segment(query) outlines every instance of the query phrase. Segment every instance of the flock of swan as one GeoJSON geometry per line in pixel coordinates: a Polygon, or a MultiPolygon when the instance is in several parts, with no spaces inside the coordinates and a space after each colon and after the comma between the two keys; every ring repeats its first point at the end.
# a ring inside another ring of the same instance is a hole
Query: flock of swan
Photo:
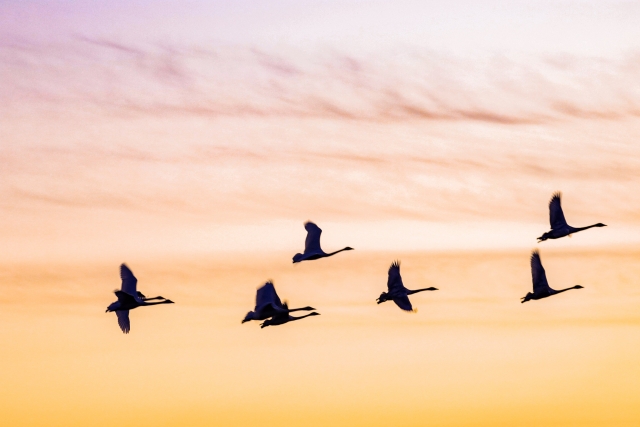
{"type": "MultiPolygon", "coordinates": [[[[262,321],[261,328],[278,325],[312,316],[320,315],[310,306],[290,309],[286,301],[283,303],[278,296],[273,284],[270,280],[257,290],[255,309],[247,313],[242,323],[253,320],[262,321]],[[290,314],[297,311],[311,311],[311,313],[297,317],[290,314]]],[[[137,279],[126,265],[122,264],[119,268],[122,282],[121,289],[114,292],[118,300],[107,307],[107,312],[115,312],[122,332],[126,334],[130,331],[129,311],[138,307],[172,303],[174,302],[161,296],[149,298],[137,290],[137,279]]],[[[401,310],[414,311],[408,296],[423,291],[436,291],[434,287],[412,290],[408,289],[404,286],[401,278],[399,261],[394,261],[388,271],[387,292],[382,292],[375,302],[379,304],[392,300],[401,310]]],[[[561,193],[554,193],[549,204],[551,230],[538,237],[538,242],[561,238],[594,227],[605,227],[605,224],[599,223],[584,227],[576,228],[571,226],[566,222],[561,205],[561,193]]],[[[541,299],[573,289],[584,288],[579,285],[555,291],[549,286],[539,253],[537,249],[532,252],[530,260],[533,286],[533,292],[528,292],[526,296],[521,298],[523,303],[528,301],[541,299]]],[[[329,257],[343,251],[354,250],[350,246],[331,253],[325,253],[320,246],[321,229],[311,221],[304,224],[307,234],[304,253],[294,254],[293,263],[329,257]]]]}

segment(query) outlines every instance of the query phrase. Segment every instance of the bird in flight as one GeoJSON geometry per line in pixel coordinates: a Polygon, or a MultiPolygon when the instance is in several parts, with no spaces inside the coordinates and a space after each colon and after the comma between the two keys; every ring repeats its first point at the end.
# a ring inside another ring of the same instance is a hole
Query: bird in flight
{"type": "Polygon", "coordinates": [[[561,205],[561,193],[556,191],[553,195],[549,203],[550,221],[551,230],[538,237],[538,243],[550,239],[558,239],[567,236],[571,237],[571,234],[591,228],[596,227],[603,227],[607,225],[600,223],[595,224],[584,227],[576,228],[568,225],[564,216],[561,205]]]}
{"type": "Polygon", "coordinates": [[[249,311],[241,323],[244,323],[253,320],[265,320],[271,317],[279,315],[287,315],[291,312],[300,311],[304,310],[309,311],[315,310],[315,308],[309,306],[295,309],[289,309],[286,302],[283,304],[277,294],[274,286],[272,282],[268,281],[257,290],[256,299],[256,305],[254,311],[249,311]]]}
{"type": "Polygon", "coordinates": [[[530,261],[533,286],[533,293],[529,292],[525,297],[521,298],[523,303],[532,300],[537,300],[573,289],[582,289],[583,287],[579,285],[559,290],[555,290],[550,287],[547,281],[546,274],[541,262],[540,256],[538,250],[533,250],[530,261]]]}
{"type": "Polygon", "coordinates": [[[306,317],[320,315],[320,313],[315,312],[315,311],[305,315],[296,317],[289,315],[289,311],[290,312],[295,310],[288,310],[287,301],[283,305],[284,310],[282,312],[275,315],[269,319],[267,319],[260,325],[262,329],[268,326],[275,326],[302,319],[306,317]]]}
{"type": "Polygon", "coordinates": [[[166,299],[161,296],[147,298],[141,292],[137,291],[137,280],[130,269],[125,264],[121,264],[120,269],[120,274],[122,281],[121,289],[114,292],[119,301],[114,302],[108,306],[106,312],[115,312],[117,316],[119,326],[125,334],[129,333],[130,329],[129,310],[142,306],[147,306],[161,304],[173,304],[173,301],[166,299]],[[147,302],[153,300],[162,300],[158,302],[147,302]]]}
{"type": "Polygon", "coordinates": [[[409,295],[424,291],[434,291],[439,289],[432,287],[414,290],[410,290],[404,287],[400,273],[400,265],[399,261],[395,261],[391,265],[388,271],[388,283],[387,281],[388,292],[382,292],[380,296],[376,301],[379,304],[391,300],[393,300],[395,304],[403,310],[408,311],[414,311],[408,296],[409,295]]]}
{"type": "Polygon", "coordinates": [[[309,221],[304,224],[307,234],[305,242],[305,249],[303,254],[297,253],[293,258],[293,263],[296,263],[307,260],[314,260],[331,256],[343,251],[352,250],[354,249],[350,247],[346,247],[337,251],[329,253],[325,253],[321,248],[320,243],[320,239],[322,231],[315,223],[309,221]]]}

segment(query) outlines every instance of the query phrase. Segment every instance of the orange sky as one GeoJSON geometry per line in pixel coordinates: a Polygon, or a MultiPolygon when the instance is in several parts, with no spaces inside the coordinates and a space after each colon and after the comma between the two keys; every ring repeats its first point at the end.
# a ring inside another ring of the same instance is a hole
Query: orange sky
{"type": "Polygon", "coordinates": [[[0,376],[0,412],[8,426],[239,426],[260,425],[629,426],[638,425],[638,318],[640,258],[640,119],[640,7],[629,2],[553,2],[375,2],[274,2],[269,8],[252,1],[152,5],[144,0],[97,7],[88,3],[0,3],[0,264],[0,359],[6,368],[0,376]],[[293,304],[317,306],[321,316],[266,330],[239,321],[252,307],[257,286],[272,278],[281,297],[293,304]],[[113,300],[121,261],[130,264],[145,294],[171,297],[177,304],[132,311],[132,333],[123,336],[107,306],[113,300]],[[414,296],[415,315],[374,301],[386,284],[387,267],[398,258],[408,288],[436,286],[440,291],[414,296]],[[583,285],[585,289],[522,305],[518,301],[531,287],[528,254],[538,246],[552,288],[583,285]],[[539,244],[534,239],[549,228],[547,200],[560,189],[567,221],[575,227],[601,222],[610,226],[539,244]],[[322,226],[325,251],[351,246],[357,251],[292,266],[290,256],[302,250],[308,218],[322,226]]]}
{"type": "Polygon", "coordinates": [[[287,254],[166,259],[130,262],[143,292],[171,297],[177,304],[131,311],[132,331],[125,337],[116,326],[115,315],[101,311],[111,301],[109,291],[117,285],[117,265],[102,263],[54,263],[47,265],[3,265],[2,329],[0,354],[5,366],[0,407],[8,425],[242,425],[286,423],[318,425],[479,425],[634,425],[638,421],[636,384],[640,379],[636,365],[640,350],[637,342],[640,264],[638,251],[541,251],[550,284],[559,288],[581,283],[586,289],[523,305],[518,300],[529,288],[528,251],[453,254],[356,252],[291,267],[287,254]],[[256,287],[271,276],[281,296],[295,306],[313,304],[323,315],[275,328],[260,329],[257,324],[239,324],[251,307],[256,287]],[[435,286],[441,290],[412,297],[416,314],[407,314],[391,305],[376,306],[374,299],[384,287],[389,260],[400,257],[404,281],[408,287],[435,286]]]}

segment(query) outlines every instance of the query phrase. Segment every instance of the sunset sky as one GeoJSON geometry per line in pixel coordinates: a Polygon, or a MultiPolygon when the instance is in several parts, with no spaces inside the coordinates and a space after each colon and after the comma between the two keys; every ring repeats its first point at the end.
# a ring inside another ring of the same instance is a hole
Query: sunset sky
{"type": "Polygon", "coordinates": [[[0,1],[0,320],[0,361],[0,411],[9,426],[247,426],[252,425],[367,426],[635,426],[639,424],[640,277],[640,3],[628,1],[232,1],[0,1]],[[323,316],[268,329],[239,322],[253,306],[256,288],[269,279],[292,305],[314,305],[323,316]],[[177,304],[131,311],[132,333],[123,336],[112,313],[103,313],[119,286],[118,265],[129,263],[144,294],[169,296],[177,304]],[[419,312],[406,314],[390,303],[377,306],[374,299],[385,289],[389,264],[399,258],[407,288],[435,286],[441,290],[411,297],[419,312]],[[547,204],[553,192],[562,190],[564,212],[570,225],[608,224],[564,239],[537,244],[535,238],[549,229],[547,204]],[[552,288],[584,285],[585,289],[522,305],[518,299],[531,290],[529,252],[538,247],[552,288]],[[305,220],[314,220],[323,230],[322,245],[327,252],[350,245],[357,250],[292,267],[291,256],[303,250],[305,220]]]}

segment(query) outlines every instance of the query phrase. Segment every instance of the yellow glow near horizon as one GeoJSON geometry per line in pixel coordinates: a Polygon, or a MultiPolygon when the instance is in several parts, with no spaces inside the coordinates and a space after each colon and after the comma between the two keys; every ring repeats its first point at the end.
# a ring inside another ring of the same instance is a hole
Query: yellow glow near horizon
{"type": "Polygon", "coordinates": [[[351,252],[335,258],[292,266],[285,254],[193,260],[177,259],[131,264],[144,293],[171,297],[177,304],[131,311],[132,333],[123,337],[112,314],[101,310],[114,298],[107,290],[118,286],[117,265],[44,265],[4,266],[4,282],[10,284],[1,305],[2,331],[2,361],[11,368],[3,372],[2,411],[8,425],[203,425],[246,426],[261,422],[318,425],[423,425],[427,423],[449,426],[476,425],[633,425],[638,419],[635,385],[640,378],[634,366],[640,351],[634,335],[640,322],[637,312],[640,265],[637,251],[579,252],[543,250],[542,257],[551,285],[560,289],[580,282],[586,289],[520,305],[519,298],[531,288],[526,250],[514,253],[443,254],[351,252]],[[240,325],[244,313],[252,308],[256,287],[271,277],[280,295],[294,306],[312,304],[323,315],[275,328],[260,329],[257,322],[240,325]],[[390,303],[377,306],[374,300],[385,287],[388,264],[399,254],[404,282],[409,287],[436,286],[441,290],[413,296],[416,314],[406,314],[390,303]]]}

